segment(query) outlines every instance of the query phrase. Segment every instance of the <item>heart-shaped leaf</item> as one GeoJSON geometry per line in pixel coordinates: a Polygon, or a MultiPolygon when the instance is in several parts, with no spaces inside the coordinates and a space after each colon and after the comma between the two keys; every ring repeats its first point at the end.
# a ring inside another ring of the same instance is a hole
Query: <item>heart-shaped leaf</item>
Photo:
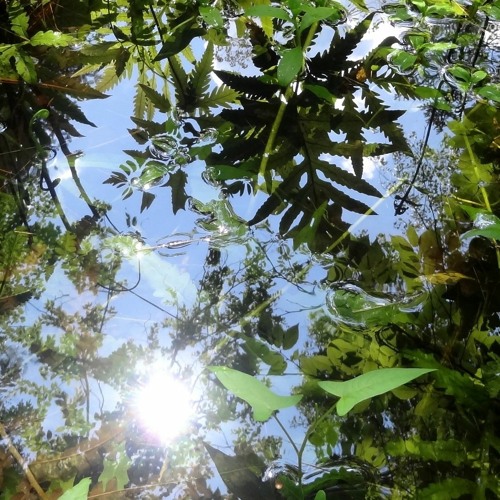
{"type": "Polygon", "coordinates": [[[271,391],[264,383],[249,375],[239,371],[225,367],[219,367],[213,366],[209,368],[217,377],[224,386],[229,390],[252,406],[254,417],[256,421],[265,421],[269,419],[274,412],[280,409],[296,405],[301,399],[302,395],[290,396],[280,396],[271,391]]]}
{"type": "Polygon", "coordinates": [[[333,381],[327,381],[319,382],[318,385],[324,390],[329,393],[341,397],[337,404],[337,413],[342,416],[349,412],[355,405],[374,396],[380,395],[390,391],[415,379],[424,374],[434,371],[434,369],[408,368],[385,368],[365,373],[351,380],[339,382],[333,381]]]}

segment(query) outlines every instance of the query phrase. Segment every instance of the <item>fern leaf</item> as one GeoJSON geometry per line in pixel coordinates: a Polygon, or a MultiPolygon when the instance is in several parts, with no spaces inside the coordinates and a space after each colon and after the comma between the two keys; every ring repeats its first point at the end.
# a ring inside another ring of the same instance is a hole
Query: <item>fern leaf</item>
{"type": "Polygon", "coordinates": [[[223,84],[213,89],[211,92],[204,96],[202,96],[198,103],[200,107],[205,109],[212,108],[219,106],[229,108],[233,104],[238,102],[239,93],[235,91],[229,87],[223,84]]]}
{"type": "Polygon", "coordinates": [[[136,88],[136,92],[133,99],[134,107],[134,116],[138,118],[143,118],[145,115],[147,102],[145,93],[140,84],[147,85],[147,77],[145,71],[140,71],[139,81],[135,88],[136,88]]]}
{"type": "Polygon", "coordinates": [[[381,197],[381,193],[376,188],[366,181],[335,165],[322,161],[317,161],[316,164],[321,162],[321,170],[327,178],[350,189],[352,189],[360,193],[372,196],[381,197]]]}
{"type": "Polygon", "coordinates": [[[311,73],[316,76],[325,76],[332,72],[339,72],[346,68],[346,61],[353,52],[369,28],[374,17],[375,13],[372,13],[346,34],[342,38],[337,31],[336,31],[328,50],[311,58],[308,64],[309,69],[311,73]]]}
{"type": "Polygon", "coordinates": [[[149,86],[143,84],[139,84],[148,99],[160,112],[165,113],[170,111],[171,107],[170,103],[166,97],[160,94],[155,90],[149,86]]]}
{"type": "Polygon", "coordinates": [[[117,74],[115,66],[113,64],[109,64],[104,70],[102,75],[98,81],[95,87],[99,92],[104,92],[113,88],[117,85],[120,79],[117,74]]]}
{"type": "Polygon", "coordinates": [[[208,89],[211,80],[210,75],[212,71],[213,57],[213,44],[209,43],[202,57],[195,66],[191,74],[190,83],[197,100],[201,99],[203,95],[208,89]]]}
{"type": "Polygon", "coordinates": [[[64,115],[66,120],[70,119],[77,121],[81,123],[95,127],[96,126],[93,122],[89,121],[76,103],[64,94],[58,92],[53,95],[53,102],[54,108],[64,115]]]}
{"type": "Polygon", "coordinates": [[[269,99],[279,90],[279,86],[262,82],[258,77],[247,77],[232,73],[218,70],[214,72],[219,79],[224,83],[237,92],[250,98],[265,99],[269,99]]]}
{"type": "Polygon", "coordinates": [[[174,91],[178,108],[185,109],[188,104],[187,97],[189,92],[188,77],[177,56],[168,58],[170,70],[171,80],[174,87],[174,91]]]}

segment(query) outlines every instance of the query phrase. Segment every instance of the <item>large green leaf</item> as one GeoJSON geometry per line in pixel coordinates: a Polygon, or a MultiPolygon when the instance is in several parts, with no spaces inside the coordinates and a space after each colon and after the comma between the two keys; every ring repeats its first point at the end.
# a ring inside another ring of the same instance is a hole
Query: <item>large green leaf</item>
{"type": "Polygon", "coordinates": [[[90,486],[91,482],[91,478],[83,478],[78,484],[74,486],[69,490],[66,491],[60,498],[60,500],[87,500],[90,486]]]}
{"type": "Polygon", "coordinates": [[[383,394],[409,382],[427,373],[434,371],[434,369],[418,368],[385,368],[365,373],[351,380],[339,382],[335,381],[327,381],[319,382],[318,385],[324,390],[329,393],[341,397],[337,404],[337,413],[341,416],[346,414],[357,404],[372,397],[383,394]]]}
{"type": "Polygon", "coordinates": [[[265,421],[269,419],[275,411],[298,404],[302,397],[301,395],[291,396],[280,396],[271,391],[264,383],[249,375],[239,371],[225,367],[219,367],[213,366],[209,368],[217,377],[223,385],[237,396],[244,400],[252,406],[254,417],[256,421],[265,421]]]}

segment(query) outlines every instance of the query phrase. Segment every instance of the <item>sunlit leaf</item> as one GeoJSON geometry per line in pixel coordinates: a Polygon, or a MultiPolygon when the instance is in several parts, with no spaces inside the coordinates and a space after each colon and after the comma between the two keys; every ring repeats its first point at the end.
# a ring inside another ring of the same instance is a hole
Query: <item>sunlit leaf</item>
{"type": "Polygon", "coordinates": [[[128,469],[131,465],[131,461],[127,454],[124,441],[118,445],[118,446],[115,452],[113,453],[114,457],[111,459],[106,457],[103,463],[104,468],[98,479],[102,483],[104,491],[106,492],[123,490],[129,481],[128,473],[128,469]]]}
{"type": "Polygon", "coordinates": [[[87,500],[90,486],[91,482],[91,478],[84,478],[76,485],[69,490],[66,491],[60,498],[60,500],[87,500]]]}
{"type": "Polygon", "coordinates": [[[353,379],[341,382],[331,381],[326,381],[318,382],[318,384],[323,390],[340,398],[337,404],[337,413],[341,416],[346,414],[357,404],[372,397],[383,394],[409,382],[427,373],[434,371],[434,369],[420,368],[384,368],[365,373],[353,379]]]}
{"type": "Polygon", "coordinates": [[[463,279],[474,280],[470,277],[458,272],[448,271],[446,272],[441,272],[435,273],[428,275],[422,276],[420,279],[434,285],[449,284],[457,283],[459,281],[463,279]]]}
{"type": "Polygon", "coordinates": [[[171,105],[169,101],[165,96],[160,94],[148,85],[140,83],[139,85],[146,96],[160,112],[166,113],[171,110],[171,105]]]}
{"type": "Polygon", "coordinates": [[[500,102],[500,85],[496,84],[489,84],[482,87],[477,90],[477,93],[483,97],[499,102],[500,102]]]}
{"type": "Polygon", "coordinates": [[[302,397],[301,395],[291,396],[280,396],[271,391],[264,383],[249,375],[242,372],[225,367],[217,367],[213,366],[209,368],[217,377],[224,386],[229,390],[252,406],[254,417],[256,421],[265,421],[269,419],[275,411],[298,404],[302,397]]]}
{"type": "Polygon", "coordinates": [[[282,19],[286,21],[291,21],[292,19],[289,13],[284,9],[267,5],[256,5],[245,9],[245,13],[247,16],[258,17],[269,17],[273,18],[282,19]]]}
{"type": "Polygon", "coordinates": [[[295,47],[284,51],[283,55],[278,64],[277,76],[279,85],[286,87],[294,80],[301,70],[303,62],[303,55],[301,47],[295,47]]]}
{"type": "Polygon", "coordinates": [[[210,26],[214,26],[220,28],[224,26],[224,20],[221,14],[221,10],[217,8],[209,6],[205,6],[201,5],[199,8],[200,15],[201,15],[206,23],[210,26]]]}
{"type": "Polygon", "coordinates": [[[40,31],[34,34],[30,39],[30,45],[35,46],[45,45],[46,46],[67,46],[74,43],[75,39],[73,36],[69,35],[59,32],[55,32],[51,30],[45,31],[40,31]]]}
{"type": "Polygon", "coordinates": [[[191,74],[190,83],[196,98],[200,97],[207,91],[210,81],[210,75],[212,70],[213,56],[214,51],[212,43],[209,43],[206,48],[200,60],[196,64],[191,74]]]}

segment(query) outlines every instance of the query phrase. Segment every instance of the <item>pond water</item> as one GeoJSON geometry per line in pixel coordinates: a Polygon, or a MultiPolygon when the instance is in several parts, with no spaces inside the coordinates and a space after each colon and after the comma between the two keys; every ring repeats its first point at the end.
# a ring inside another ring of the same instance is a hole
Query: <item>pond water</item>
{"type": "Polygon", "coordinates": [[[0,6],[0,216],[0,499],[73,498],[497,498],[500,448],[498,429],[500,353],[500,249],[498,34],[499,2],[399,2],[377,5],[290,2],[179,2],[173,6],[155,1],[72,7],[66,2],[14,2],[0,6]]]}

